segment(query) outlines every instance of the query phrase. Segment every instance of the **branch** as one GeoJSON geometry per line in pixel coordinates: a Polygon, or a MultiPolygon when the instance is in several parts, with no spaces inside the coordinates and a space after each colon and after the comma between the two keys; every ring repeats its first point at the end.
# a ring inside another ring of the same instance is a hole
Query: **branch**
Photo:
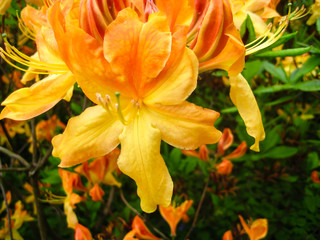
{"type": "MultiPolygon", "coordinates": [[[[3,197],[5,203],[6,209],[7,214],[8,222],[9,231],[10,239],[13,240],[12,228],[11,219],[10,213],[7,200],[5,190],[3,185],[2,178],[0,178],[0,186],[3,197]]],[[[0,160],[0,170],[2,169],[2,165],[0,160]]],[[[0,176],[2,177],[2,172],[0,172],[0,176]]]]}
{"type": "Polygon", "coordinates": [[[209,175],[206,183],[201,196],[199,204],[196,211],[195,216],[192,223],[191,227],[186,235],[184,239],[188,239],[189,236],[193,230],[195,228],[197,219],[198,219],[199,213],[203,204],[203,203],[207,190],[210,180],[210,175],[209,175]]]}
{"type": "Polygon", "coordinates": [[[27,160],[26,160],[21,156],[12,152],[9,150],[0,146],[0,152],[2,152],[6,154],[11,157],[16,159],[22,163],[25,167],[30,168],[31,165],[29,164],[27,160]]]}
{"type": "MultiPolygon", "coordinates": [[[[145,223],[147,221],[145,217],[140,214],[137,210],[128,203],[123,194],[123,192],[121,188],[120,189],[120,196],[125,205],[132,211],[141,218],[142,218],[145,223]]],[[[149,223],[148,224],[149,226],[163,238],[167,240],[169,240],[169,238],[158,229],[149,223]]]]}
{"type": "Polygon", "coordinates": [[[32,119],[31,120],[31,124],[32,140],[32,148],[33,146],[32,161],[33,165],[37,164],[36,163],[37,157],[37,144],[36,133],[35,122],[34,118],[32,119]]]}
{"type": "Polygon", "coordinates": [[[33,176],[46,162],[47,160],[51,155],[53,149],[52,145],[51,145],[48,151],[45,156],[41,159],[39,161],[35,166],[34,169],[30,170],[29,175],[29,176],[33,176]]]}

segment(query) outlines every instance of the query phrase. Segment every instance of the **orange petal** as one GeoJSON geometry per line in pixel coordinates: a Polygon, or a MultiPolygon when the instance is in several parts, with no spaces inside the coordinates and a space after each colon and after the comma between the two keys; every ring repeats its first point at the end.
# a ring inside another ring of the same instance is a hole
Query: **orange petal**
{"type": "Polygon", "coordinates": [[[228,159],[230,160],[231,159],[239,158],[244,155],[247,149],[247,145],[246,142],[243,141],[233,152],[223,158],[228,159]]]}
{"type": "Polygon", "coordinates": [[[222,156],[224,154],[225,150],[229,148],[233,142],[234,137],[230,129],[229,128],[225,128],[223,131],[221,139],[219,140],[218,147],[218,156],[222,156]]]}
{"type": "Polygon", "coordinates": [[[156,78],[165,65],[170,55],[171,45],[171,35],[166,18],[159,13],[151,14],[147,23],[143,24],[139,19],[137,14],[132,9],[128,8],[121,11],[114,22],[109,25],[104,36],[104,53],[105,57],[111,65],[114,72],[125,82],[129,83],[133,89],[133,93],[139,94],[144,87],[145,84],[156,78]],[[131,68],[131,72],[127,70],[131,68]]]}
{"type": "Polygon", "coordinates": [[[229,230],[225,232],[223,236],[223,239],[221,240],[233,240],[233,238],[231,230],[229,230]]]}
{"type": "Polygon", "coordinates": [[[193,49],[199,59],[200,65],[199,71],[202,72],[214,69],[222,69],[228,71],[229,75],[231,76],[239,74],[242,70],[244,66],[245,48],[239,33],[234,25],[231,9],[227,0],[220,0],[216,1],[210,0],[209,4],[198,33],[196,37],[191,44],[190,48],[193,49]]]}
{"type": "Polygon", "coordinates": [[[64,133],[53,138],[52,143],[54,147],[53,155],[61,159],[60,167],[69,167],[83,162],[92,158],[102,156],[110,152],[120,143],[118,138],[123,128],[122,124],[116,117],[109,114],[100,106],[95,106],[86,109],[81,115],[71,118],[68,123],[64,133]]]}
{"type": "Polygon", "coordinates": [[[91,240],[93,239],[91,234],[89,230],[90,229],[88,229],[82,225],[78,223],[75,226],[75,240],[91,240]]]}
{"type": "Polygon", "coordinates": [[[89,194],[91,197],[93,201],[100,201],[102,200],[104,195],[104,191],[100,188],[98,184],[96,183],[93,188],[90,189],[89,194]]]}

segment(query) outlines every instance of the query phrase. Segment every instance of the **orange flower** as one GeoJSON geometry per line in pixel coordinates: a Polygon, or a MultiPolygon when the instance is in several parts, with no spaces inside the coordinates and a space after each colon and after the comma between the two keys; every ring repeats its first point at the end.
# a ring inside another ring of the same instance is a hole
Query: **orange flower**
{"type": "Polygon", "coordinates": [[[193,203],[193,200],[187,200],[180,205],[181,206],[175,207],[171,205],[168,207],[167,208],[160,206],[159,209],[162,216],[166,221],[169,225],[171,230],[171,234],[172,236],[176,236],[176,228],[181,219],[186,222],[190,219],[189,218],[186,213],[193,203]]]}
{"type": "Polygon", "coordinates": [[[158,238],[152,234],[148,228],[147,228],[142,219],[138,216],[136,216],[133,221],[132,224],[132,230],[128,233],[126,235],[123,240],[133,240],[137,239],[146,240],[160,240],[160,238],[158,238]]]}
{"type": "Polygon", "coordinates": [[[247,148],[247,146],[246,142],[243,141],[235,150],[223,158],[228,159],[234,159],[242,157],[246,152],[247,148]]]}
{"type": "Polygon", "coordinates": [[[313,182],[319,184],[320,184],[320,181],[318,172],[316,170],[312,171],[311,176],[312,183],[313,182]]]}
{"type": "Polygon", "coordinates": [[[233,240],[233,238],[231,230],[229,230],[225,232],[223,236],[223,239],[221,240],[233,240]]]}
{"type": "Polygon", "coordinates": [[[67,217],[67,223],[69,228],[75,228],[78,221],[77,217],[73,210],[75,208],[75,204],[76,204],[82,201],[82,198],[77,194],[73,192],[73,189],[78,190],[85,190],[81,182],[81,179],[79,174],[70,172],[59,168],[59,174],[62,180],[63,186],[64,191],[66,192],[67,196],[63,201],[64,201],[64,211],[67,217]]]}
{"type": "Polygon", "coordinates": [[[93,239],[91,234],[89,230],[90,229],[88,229],[82,225],[78,223],[75,226],[75,240],[91,240],[93,239]]]}
{"type": "Polygon", "coordinates": [[[209,144],[217,142],[221,134],[213,125],[219,114],[214,111],[197,106],[186,101],[186,99],[196,87],[198,72],[198,60],[192,51],[185,47],[186,41],[186,27],[177,27],[175,32],[171,34],[166,16],[160,12],[151,14],[146,23],[142,22],[136,12],[132,8],[127,8],[119,12],[117,18],[105,28],[103,43],[81,29],[67,18],[63,18],[63,14],[58,2],[52,7],[50,15],[57,41],[65,59],[85,94],[98,105],[86,109],[81,115],[70,120],[64,133],[55,137],[52,142],[54,146],[53,155],[61,158],[60,166],[67,167],[83,162],[91,158],[102,156],[110,152],[121,142],[121,153],[117,162],[120,170],[136,181],[138,194],[141,200],[141,208],[147,212],[154,212],[158,205],[168,206],[171,201],[173,183],[160,151],[161,139],[178,148],[194,149],[204,144],[209,144]]]}
{"type": "Polygon", "coordinates": [[[220,175],[229,175],[232,171],[233,165],[231,161],[226,159],[222,159],[224,160],[220,163],[216,165],[217,171],[220,175]]]}
{"type": "Polygon", "coordinates": [[[60,121],[57,117],[56,115],[52,115],[52,116],[50,119],[46,120],[41,120],[36,126],[36,134],[37,140],[44,140],[44,139],[50,142],[51,142],[52,138],[56,135],[56,132],[55,132],[58,127],[63,129],[65,128],[65,124],[60,121]]]}
{"type": "Polygon", "coordinates": [[[89,192],[89,194],[91,197],[93,201],[101,201],[103,197],[104,193],[104,191],[100,188],[98,184],[97,183],[93,185],[95,186],[91,188],[89,192]]]}
{"type": "Polygon", "coordinates": [[[190,156],[198,158],[202,160],[203,161],[208,161],[209,159],[209,151],[206,145],[204,144],[202,145],[201,145],[198,151],[198,152],[195,150],[181,150],[183,154],[187,155],[185,156],[190,156]]]}
{"type": "Polygon", "coordinates": [[[268,223],[267,219],[256,219],[255,221],[248,225],[246,223],[241,215],[239,215],[240,220],[243,227],[245,231],[248,235],[250,239],[251,240],[258,240],[262,239],[267,235],[268,229],[268,223]]]}
{"type": "Polygon", "coordinates": [[[233,142],[234,138],[234,137],[230,129],[229,128],[225,128],[223,131],[222,135],[218,143],[218,149],[217,156],[221,156],[224,155],[225,151],[226,150],[230,147],[233,142]]]}
{"type": "Polygon", "coordinates": [[[115,178],[112,173],[116,171],[117,169],[117,160],[119,156],[120,152],[120,148],[115,148],[113,151],[106,155],[95,159],[91,162],[90,163],[86,162],[75,168],[75,171],[79,173],[84,175],[88,180],[89,182],[93,184],[102,183],[108,185],[113,185],[119,187],[121,186],[121,182],[120,184],[115,178]]]}

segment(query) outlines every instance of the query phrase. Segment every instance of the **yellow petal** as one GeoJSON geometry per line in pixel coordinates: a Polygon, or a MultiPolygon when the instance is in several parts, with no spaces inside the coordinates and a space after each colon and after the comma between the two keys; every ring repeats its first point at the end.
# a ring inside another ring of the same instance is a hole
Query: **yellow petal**
{"type": "Polygon", "coordinates": [[[6,106],[3,110],[0,115],[0,119],[5,118],[10,118],[16,120],[26,120],[32,118],[41,114],[53,107],[55,104],[65,97],[68,91],[73,85],[75,81],[74,77],[70,71],[69,73],[58,75],[51,75],[27,88],[23,88],[18,90],[14,92],[5,99],[1,104],[6,106]]]}
{"type": "Polygon", "coordinates": [[[52,143],[54,147],[53,155],[61,159],[60,167],[69,167],[78,164],[95,157],[100,157],[112,151],[119,143],[118,137],[123,129],[123,125],[118,121],[116,117],[112,116],[108,113],[100,106],[95,106],[86,109],[81,115],[71,118],[68,123],[64,133],[53,138],[52,143]]]}
{"type": "Polygon", "coordinates": [[[9,7],[10,7],[11,3],[11,0],[1,0],[0,7],[0,15],[4,15],[9,7]]]}
{"type": "Polygon", "coordinates": [[[64,203],[64,211],[67,218],[67,222],[68,228],[73,228],[73,229],[75,228],[77,223],[78,223],[78,220],[76,215],[71,206],[69,201],[68,200],[69,197],[67,197],[64,203]]]}
{"type": "Polygon", "coordinates": [[[153,104],[160,103],[166,105],[179,104],[185,100],[193,91],[196,87],[197,83],[198,71],[198,62],[197,58],[193,52],[189,49],[185,49],[181,59],[159,77],[158,83],[147,95],[144,100],[147,104],[153,104]]]}
{"type": "Polygon", "coordinates": [[[140,111],[135,118],[129,125],[125,127],[123,132],[120,136],[121,146],[121,152],[118,161],[119,169],[125,174],[134,179],[137,185],[137,193],[141,200],[141,209],[146,212],[150,213],[155,211],[158,205],[168,206],[170,204],[173,190],[173,184],[165,163],[160,154],[161,133],[158,129],[152,126],[150,121],[144,112],[140,111]]]}
{"type": "Polygon", "coordinates": [[[268,229],[268,223],[267,219],[256,219],[252,224],[251,229],[252,235],[252,239],[254,240],[258,240],[262,239],[267,235],[268,229]]]}
{"type": "Polygon", "coordinates": [[[251,136],[255,138],[255,143],[249,148],[255,151],[259,151],[259,141],[264,140],[265,134],[260,112],[258,105],[251,89],[245,78],[240,74],[235,77],[230,77],[230,87],[231,85],[230,94],[231,100],[238,109],[240,115],[244,121],[246,127],[247,133],[251,136]]]}
{"type": "Polygon", "coordinates": [[[220,114],[212,110],[202,108],[188,102],[181,103],[183,104],[171,106],[156,105],[148,106],[148,110],[153,123],[161,132],[163,140],[173,146],[182,149],[194,149],[204,144],[212,144],[217,142],[221,136],[221,132],[216,129],[213,124],[220,114]]]}

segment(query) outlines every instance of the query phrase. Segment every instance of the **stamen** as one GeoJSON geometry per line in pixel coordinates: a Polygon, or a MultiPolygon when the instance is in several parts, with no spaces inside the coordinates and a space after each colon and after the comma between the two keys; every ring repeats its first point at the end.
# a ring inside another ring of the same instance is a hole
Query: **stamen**
{"type": "Polygon", "coordinates": [[[125,125],[129,124],[128,123],[125,119],[123,115],[120,103],[120,94],[121,93],[117,92],[115,94],[117,100],[117,104],[115,104],[118,115],[121,122],[125,125]]]}
{"type": "Polygon", "coordinates": [[[4,40],[6,48],[6,50],[0,47],[0,54],[3,59],[10,65],[20,70],[36,74],[61,74],[66,73],[70,70],[63,64],[57,64],[45,63],[28,56],[25,54],[21,52],[16,48],[11,45],[7,39],[6,33],[2,35],[2,36],[4,40]],[[29,68],[32,68],[36,70],[25,69],[18,66],[12,63],[11,63],[9,59],[13,60],[29,68]]]}
{"type": "Polygon", "coordinates": [[[289,21],[298,19],[307,15],[308,13],[309,12],[305,13],[306,8],[303,5],[300,10],[297,8],[292,12],[291,13],[291,8],[292,4],[290,3],[287,5],[289,6],[288,15],[281,18],[280,23],[279,21],[279,26],[274,33],[271,32],[272,24],[268,26],[266,31],[263,35],[246,45],[245,44],[246,50],[246,55],[249,55],[256,52],[266,48],[270,46],[279,40],[282,36],[289,24],[289,21]]]}
{"type": "Polygon", "coordinates": [[[16,15],[18,20],[19,25],[18,23],[19,28],[23,34],[32,40],[36,41],[36,33],[35,31],[31,29],[27,26],[25,24],[21,18],[18,13],[18,11],[16,11],[16,15]]]}
{"type": "Polygon", "coordinates": [[[110,97],[111,96],[107,95],[105,97],[105,99],[103,99],[100,93],[96,93],[96,96],[99,103],[110,115],[112,115],[112,111],[110,97]]]}

